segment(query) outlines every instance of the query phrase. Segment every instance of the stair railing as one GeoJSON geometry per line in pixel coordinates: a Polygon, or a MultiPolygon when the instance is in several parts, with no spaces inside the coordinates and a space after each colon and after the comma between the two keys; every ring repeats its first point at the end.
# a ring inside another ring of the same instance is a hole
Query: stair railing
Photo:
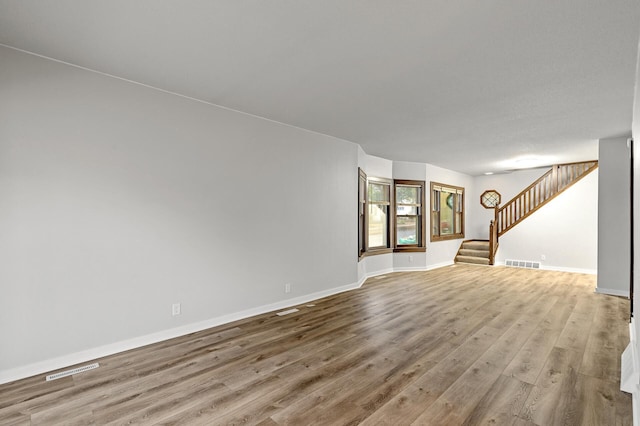
{"type": "Polygon", "coordinates": [[[501,207],[496,207],[494,224],[495,231],[490,229],[490,239],[493,240],[493,233],[497,233],[495,240],[496,250],[498,238],[564,191],[598,167],[598,161],[583,162],[555,165],[542,176],[501,207]]]}
{"type": "MultiPolygon", "coordinates": [[[[489,236],[490,234],[489,243],[489,265],[494,265],[495,261],[495,255],[497,251],[499,243],[498,240],[498,227],[495,221],[493,219],[490,223],[490,229],[489,236]]],[[[495,209],[497,215],[497,206],[495,209]]]]}

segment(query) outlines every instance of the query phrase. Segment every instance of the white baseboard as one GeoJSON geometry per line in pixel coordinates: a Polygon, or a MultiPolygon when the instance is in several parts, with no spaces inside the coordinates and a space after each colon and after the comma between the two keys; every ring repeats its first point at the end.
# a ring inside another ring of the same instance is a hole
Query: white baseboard
{"type": "Polygon", "coordinates": [[[635,320],[632,320],[629,326],[630,340],[629,344],[621,356],[621,367],[620,390],[632,394],[632,417],[634,426],[640,426],[640,388],[639,384],[640,370],[639,350],[636,338],[635,320]]]}
{"type": "Polygon", "coordinates": [[[450,266],[455,264],[456,263],[452,260],[450,261],[442,262],[434,264],[428,265],[427,266],[426,270],[428,271],[444,267],[450,266]]]}
{"type": "Polygon", "coordinates": [[[358,282],[325,290],[294,298],[283,300],[275,303],[209,319],[204,321],[173,328],[130,339],[77,352],[12,369],[0,371],[0,384],[6,383],[45,373],[83,363],[107,356],[203,330],[258,315],[291,307],[329,296],[359,288],[369,278],[390,273],[402,271],[427,271],[453,265],[454,261],[449,261],[418,268],[389,268],[372,272],[361,278],[358,282]]]}
{"type": "Polygon", "coordinates": [[[425,266],[413,267],[394,267],[390,272],[405,272],[424,271],[428,271],[452,265],[456,262],[450,261],[447,262],[444,262],[425,266]]]}
{"type": "Polygon", "coordinates": [[[630,292],[629,291],[614,289],[609,289],[600,287],[596,287],[595,289],[595,293],[610,295],[616,296],[620,296],[624,297],[629,298],[630,294],[630,292]]]}
{"type": "MultiPolygon", "coordinates": [[[[540,264],[540,270],[544,270],[564,272],[577,273],[592,275],[597,275],[597,269],[589,269],[566,267],[540,264]]],[[[497,266],[505,266],[505,261],[496,261],[495,264],[497,266]]]]}
{"type": "Polygon", "coordinates": [[[394,272],[406,272],[423,271],[427,271],[427,267],[422,266],[420,267],[394,267],[394,272]]]}
{"type": "Polygon", "coordinates": [[[366,278],[369,278],[395,272],[396,270],[393,268],[387,268],[385,269],[372,272],[366,274],[366,278]]]}
{"type": "Polygon", "coordinates": [[[329,296],[359,288],[363,285],[364,279],[360,282],[321,291],[238,312],[213,318],[203,321],[169,329],[130,339],[77,352],[11,369],[0,371],[0,384],[7,383],[83,363],[107,356],[192,333],[262,314],[283,309],[302,304],[329,296]]]}
{"type": "Polygon", "coordinates": [[[592,275],[597,275],[597,269],[586,269],[578,268],[564,267],[548,265],[541,265],[541,269],[546,270],[563,272],[578,273],[592,275]]]}

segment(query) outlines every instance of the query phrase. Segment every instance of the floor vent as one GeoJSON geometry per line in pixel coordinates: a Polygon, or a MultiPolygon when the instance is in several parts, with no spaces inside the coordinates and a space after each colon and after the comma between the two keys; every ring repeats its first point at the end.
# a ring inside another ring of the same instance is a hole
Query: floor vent
{"type": "Polygon", "coordinates": [[[540,269],[540,262],[533,261],[511,260],[507,259],[506,261],[505,259],[505,266],[524,268],[533,269],[540,269]]]}
{"type": "Polygon", "coordinates": [[[50,381],[69,376],[90,370],[100,367],[98,363],[88,365],[84,366],[50,375],[46,376],[46,381],[50,381]]]}
{"type": "Polygon", "coordinates": [[[293,313],[300,311],[299,310],[295,308],[294,308],[279,312],[275,315],[282,316],[287,315],[293,313]]]}

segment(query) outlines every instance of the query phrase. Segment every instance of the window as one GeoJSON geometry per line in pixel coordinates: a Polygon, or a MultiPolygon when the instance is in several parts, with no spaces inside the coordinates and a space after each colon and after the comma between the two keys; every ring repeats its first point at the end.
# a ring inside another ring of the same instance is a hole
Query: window
{"type": "Polygon", "coordinates": [[[395,246],[395,251],[425,251],[425,228],[423,211],[425,192],[425,185],[424,181],[398,180],[394,181],[395,193],[395,233],[396,237],[395,246]]]}
{"type": "Polygon", "coordinates": [[[464,238],[464,188],[432,182],[431,183],[431,241],[437,241],[464,238]]]}
{"type": "Polygon", "coordinates": [[[481,195],[480,200],[481,204],[484,208],[489,209],[498,207],[501,201],[501,194],[495,190],[486,190],[481,195]]]}
{"type": "Polygon", "coordinates": [[[366,209],[367,181],[367,177],[365,172],[359,168],[358,197],[358,255],[360,259],[365,254],[367,245],[366,242],[366,229],[365,225],[366,209]]]}
{"type": "Polygon", "coordinates": [[[388,252],[391,248],[392,240],[392,228],[390,225],[392,199],[391,194],[391,189],[392,183],[390,180],[375,178],[369,178],[367,188],[366,212],[367,212],[366,222],[367,234],[366,246],[368,251],[388,252]]]}

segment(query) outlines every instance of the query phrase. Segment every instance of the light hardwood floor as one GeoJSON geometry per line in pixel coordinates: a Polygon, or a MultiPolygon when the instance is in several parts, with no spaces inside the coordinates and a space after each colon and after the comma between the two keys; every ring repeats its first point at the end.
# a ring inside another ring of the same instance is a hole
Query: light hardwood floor
{"type": "Polygon", "coordinates": [[[426,272],[396,273],[369,279],[361,289],[318,300],[312,306],[300,305],[299,312],[282,317],[267,314],[97,360],[101,368],[47,383],[43,375],[0,386],[0,424],[142,424],[379,425],[496,425],[631,425],[631,397],[619,391],[620,355],[628,341],[629,300],[594,293],[595,276],[499,267],[457,265],[426,272]]]}

